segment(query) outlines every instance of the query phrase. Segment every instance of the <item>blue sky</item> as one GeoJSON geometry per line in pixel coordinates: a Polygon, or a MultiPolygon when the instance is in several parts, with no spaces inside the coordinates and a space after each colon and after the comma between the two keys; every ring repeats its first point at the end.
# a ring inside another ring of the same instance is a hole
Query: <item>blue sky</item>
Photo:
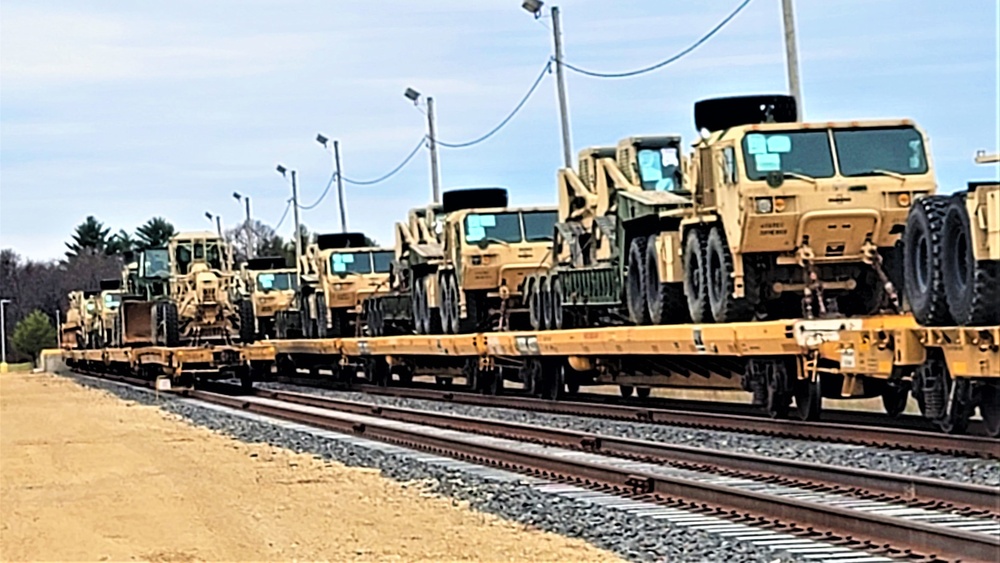
{"type": "MultiPolygon", "coordinates": [[[[313,203],[330,176],[331,158],[314,140],[317,131],[341,141],[345,177],[371,179],[396,165],[424,133],[425,118],[401,94],[408,85],[437,99],[439,139],[462,142],[489,130],[508,113],[541,69],[551,50],[550,20],[536,20],[520,9],[520,0],[371,0],[360,2],[313,0],[30,1],[4,0],[0,6],[0,245],[37,259],[60,257],[73,227],[91,213],[115,229],[133,229],[153,215],[165,216],[181,229],[209,229],[204,212],[221,213],[227,226],[242,219],[242,207],[230,196],[234,190],[252,196],[254,216],[273,224],[280,217],[290,190],[273,168],[279,162],[300,171],[302,204],[313,203]]],[[[959,189],[969,179],[995,177],[998,169],[972,165],[974,151],[998,149],[998,2],[994,0],[796,0],[796,11],[806,120],[912,117],[928,132],[942,190],[959,189]]],[[[613,144],[627,135],[677,132],[693,140],[692,103],[706,96],[785,91],[786,85],[779,0],[755,0],[712,40],[677,63],[637,79],[597,80],[569,73],[568,86],[574,151],[588,145],[613,144]]],[[[594,70],[628,70],[658,61],[688,46],[733,9],[739,0],[562,0],[566,60],[594,70]]],[[[553,78],[548,76],[517,118],[491,140],[469,149],[441,151],[443,186],[506,185],[515,204],[546,204],[555,202],[555,173],[561,158],[553,78]]],[[[391,245],[393,223],[430,199],[428,161],[425,150],[390,181],[371,187],[348,187],[349,225],[391,245]]],[[[302,212],[302,223],[319,232],[339,230],[336,198],[331,195],[315,209],[302,212]]]]}

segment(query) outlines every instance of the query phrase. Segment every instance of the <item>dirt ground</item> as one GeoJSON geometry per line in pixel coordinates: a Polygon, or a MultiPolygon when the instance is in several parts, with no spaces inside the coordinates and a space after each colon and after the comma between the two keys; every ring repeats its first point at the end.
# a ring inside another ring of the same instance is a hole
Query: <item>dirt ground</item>
{"type": "Polygon", "coordinates": [[[534,530],[481,513],[384,478],[371,470],[349,468],[278,448],[245,444],[177,420],[156,408],[129,403],[52,375],[13,373],[0,376],[0,560],[140,560],[163,561],[232,560],[546,561],[610,561],[616,558],[581,541],[534,530]]]}

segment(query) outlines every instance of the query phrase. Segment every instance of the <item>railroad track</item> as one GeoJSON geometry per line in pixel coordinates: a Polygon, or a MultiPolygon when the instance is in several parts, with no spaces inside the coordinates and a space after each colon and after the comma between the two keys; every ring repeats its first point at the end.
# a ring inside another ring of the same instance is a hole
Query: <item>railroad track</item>
{"type": "Polygon", "coordinates": [[[721,430],[779,437],[871,446],[922,452],[993,459],[1000,459],[1000,440],[980,436],[952,435],[937,432],[863,424],[773,419],[755,415],[659,408],[648,406],[609,404],[603,402],[551,401],[516,395],[485,395],[455,390],[412,387],[386,387],[371,385],[357,385],[349,389],[370,394],[448,402],[487,407],[516,409],[539,412],[679,426],[712,430],[721,430]]]}
{"type": "MultiPolygon", "coordinates": [[[[1000,559],[1000,494],[994,488],[849,468],[817,465],[570,431],[342,400],[301,393],[259,389],[245,396],[237,386],[213,384],[211,390],[188,390],[180,393],[196,400],[386,442],[485,465],[495,466],[625,497],[662,512],[662,517],[677,524],[727,532],[781,549],[791,546],[811,554],[857,552],[893,557],[993,561],[1000,559]]],[[[106,378],[149,387],[149,382],[119,375],[106,378]]]]}

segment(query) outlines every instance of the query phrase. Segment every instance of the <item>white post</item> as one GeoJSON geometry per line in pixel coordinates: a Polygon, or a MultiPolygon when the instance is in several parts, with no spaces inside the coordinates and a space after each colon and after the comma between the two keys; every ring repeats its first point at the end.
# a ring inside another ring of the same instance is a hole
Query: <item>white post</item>
{"type": "Polygon", "coordinates": [[[796,37],[793,7],[793,0],[782,0],[782,5],[786,54],[786,62],[790,95],[794,97],[797,109],[796,121],[801,121],[804,114],[800,82],[796,37]]]}

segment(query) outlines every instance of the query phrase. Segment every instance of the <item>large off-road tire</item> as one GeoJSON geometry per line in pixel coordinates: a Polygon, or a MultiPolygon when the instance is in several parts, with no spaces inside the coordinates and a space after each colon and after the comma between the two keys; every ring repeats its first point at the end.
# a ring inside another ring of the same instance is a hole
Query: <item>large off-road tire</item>
{"type": "Polygon", "coordinates": [[[454,292],[451,286],[451,277],[447,271],[438,273],[438,298],[440,314],[443,331],[446,334],[455,333],[456,323],[459,312],[457,299],[455,299],[454,292]]]}
{"type": "Polygon", "coordinates": [[[944,262],[943,257],[944,247],[942,243],[944,217],[950,199],[943,196],[929,196],[917,200],[909,213],[903,237],[904,243],[904,263],[905,295],[914,316],[919,323],[926,326],[938,326],[952,324],[952,319],[948,308],[943,271],[944,262]]]}
{"type": "Polygon", "coordinates": [[[541,283],[539,288],[540,292],[540,304],[542,311],[543,324],[545,328],[550,330],[555,328],[553,314],[553,296],[551,284],[554,278],[552,275],[548,277],[542,278],[541,283]]]}
{"type": "Polygon", "coordinates": [[[563,305],[562,283],[559,275],[554,275],[550,277],[549,290],[550,297],[549,302],[551,325],[553,329],[558,330],[565,328],[571,328],[565,316],[563,305]]]}
{"type": "Polygon", "coordinates": [[[690,317],[682,283],[663,283],[659,278],[658,268],[659,258],[655,246],[656,235],[650,235],[647,241],[645,259],[645,287],[648,312],[651,324],[681,324],[690,322],[690,317]]]}
{"type": "Polygon", "coordinates": [[[429,319],[426,317],[428,312],[426,294],[426,286],[423,278],[415,278],[413,282],[413,286],[411,294],[411,312],[413,320],[413,326],[416,334],[427,334],[429,330],[429,319]]]}
{"type": "Polygon", "coordinates": [[[626,283],[626,302],[630,321],[637,325],[645,325],[650,323],[649,312],[646,301],[646,294],[644,286],[647,238],[641,236],[632,239],[629,248],[626,283]]]}
{"type": "Polygon", "coordinates": [[[735,285],[732,275],[734,268],[733,257],[728,247],[725,235],[720,224],[711,228],[706,243],[706,253],[708,269],[708,290],[710,306],[714,320],[718,323],[748,321],[753,317],[754,306],[747,297],[737,298],[733,296],[735,285]]]}
{"type": "Polygon", "coordinates": [[[942,239],[943,282],[949,313],[957,324],[965,326],[978,326],[1000,324],[1000,275],[1000,262],[986,260],[976,261],[973,252],[973,242],[969,215],[965,203],[965,194],[959,194],[952,197],[944,216],[942,239]]]}
{"type": "Polygon", "coordinates": [[[707,274],[705,249],[706,243],[704,231],[697,227],[692,227],[685,235],[685,239],[683,255],[684,279],[683,286],[690,318],[695,323],[711,322],[712,318],[707,289],[707,274]]]}
{"type": "Polygon", "coordinates": [[[529,313],[529,323],[532,329],[537,331],[544,329],[543,313],[541,309],[540,290],[540,278],[533,276],[526,281],[525,288],[525,301],[528,307],[529,313]]]}
{"type": "MultiPolygon", "coordinates": [[[[329,334],[327,323],[329,312],[326,302],[324,293],[318,293],[315,295],[316,317],[316,324],[315,337],[319,339],[327,338],[329,334]]],[[[336,325],[333,328],[334,335],[353,336],[349,334],[342,334],[347,331],[344,325],[347,324],[343,313],[339,311],[334,313],[336,325]]]]}
{"type": "Polygon", "coordinates": [[[180,345],[180,336],[177,306],[173,302],[165,301],[159,303],[158,306],[162,307],[162,316],[158,316],[158,319],[162,319],[163,333],[163,345],[167,347],[176,347],[180,345]]]}
{"type": "Polygon", "coordinates": [[[256,339],[256,326],[253,304],[249,299],[242,299],[237,302],[239,322],[239,335],[241,343],[246,344],[253,343],[256,339]]]}

